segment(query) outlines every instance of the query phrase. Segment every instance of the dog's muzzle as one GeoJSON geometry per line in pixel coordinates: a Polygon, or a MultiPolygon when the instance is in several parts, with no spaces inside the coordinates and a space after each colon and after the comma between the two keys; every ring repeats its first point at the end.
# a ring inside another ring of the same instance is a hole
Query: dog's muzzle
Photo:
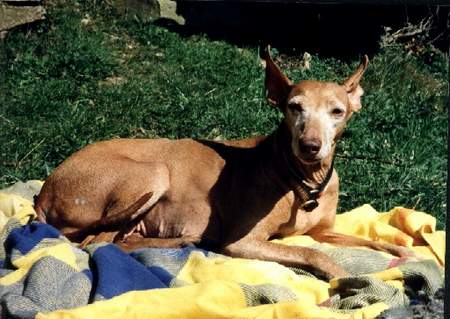
{"type": "Polygon", "coordinates": [[[317,160],[317,156],[319,153],[321,149],[322,145],[321,141],[318,139],[300,139],[299,142],[299,148],[300,154],[299,154],[302,159],[306,161],[313,161],[317,160]]]}

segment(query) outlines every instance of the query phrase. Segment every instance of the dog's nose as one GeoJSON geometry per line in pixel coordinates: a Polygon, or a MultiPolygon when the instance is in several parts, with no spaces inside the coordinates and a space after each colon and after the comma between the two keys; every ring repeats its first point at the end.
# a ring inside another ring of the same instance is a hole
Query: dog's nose
{"type": "Polygon", "coordinates": [[[310,155],[315,155],[320,151],[321,147],[321,141],[317,139],[312,139],[302,140],[302,138],[299,142],[300,149],[302,153],[310,155]]]}

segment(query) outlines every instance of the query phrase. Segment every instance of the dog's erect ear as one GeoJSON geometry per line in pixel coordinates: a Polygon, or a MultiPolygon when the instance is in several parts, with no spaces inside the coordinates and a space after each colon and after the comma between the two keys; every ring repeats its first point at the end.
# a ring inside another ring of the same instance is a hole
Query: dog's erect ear
{"type": "Polygon", "coordinates": [[[367,56],[368,55],[364,55],[361,63],[356,71],[347,79],[343,82],[343,86],[347,92],[349,100],[350,105],[355,112],[361,110],[361,97],[364,92],[359,83],[368,65],[369,60],[367,56]]]}
{"type": "Polygon", "coordinates": [[[266,64],[265,81],[265,86],[267,93],[267,99],[270,104],[278,107],[282,107],[289,93],[291,85],[291,81],[286,77],[274,62],[271,57],[270,52],[270,46],[260,47],[260,57],[265,60],[266,64]]]}

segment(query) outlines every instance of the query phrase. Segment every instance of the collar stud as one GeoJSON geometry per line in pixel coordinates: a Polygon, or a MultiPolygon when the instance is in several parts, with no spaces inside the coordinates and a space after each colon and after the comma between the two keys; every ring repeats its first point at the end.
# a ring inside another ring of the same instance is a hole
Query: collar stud
{"type": "Polygon", "coordinates": [[[313,210],[318,207],[319,204],[318,204],[317,200],[313,199],[314,200],[309,200],[305,202],[302,206],[302,209],[306,211],[307,212],[309,212],[313,210]]]}

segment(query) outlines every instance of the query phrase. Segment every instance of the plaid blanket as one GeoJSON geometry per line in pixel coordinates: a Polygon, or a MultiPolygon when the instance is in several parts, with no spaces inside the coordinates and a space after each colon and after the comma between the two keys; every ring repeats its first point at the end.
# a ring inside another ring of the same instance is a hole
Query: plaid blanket
{"type": "Polygon", "coordinates": [[[408,246],[421,257],[417,259],[397,258],[387,254],[363,248],[336,248],[331,245],[318,243],[308,236],[296,236],[278,240],[281,244],[314,247],[323,251],[351,273],[352,277],[340,278],[325,282],[300,269],[288,268],[276,263],[227,257],[192,247],[180,249],[142,249],[126,254],[112,244],[94,244],[82,250],[70,242],[51,226],[33,221],[35,215],[31,201],[32,194],[38,192],[42,182],[32,181],[25,184],[21,183],[0,192],[0,269],[0,306],[2,318],[100,318],[204,318],[374,318],[385,309],[409,305],[408,292],[421,290],[430,296],[443,285],[443,266],[445,251],[445,232],[435,231],[435,218],[426,214],[398,207],[386,213],[377,213],[369,204],[338,216],[335,231],[408,246]]]}

